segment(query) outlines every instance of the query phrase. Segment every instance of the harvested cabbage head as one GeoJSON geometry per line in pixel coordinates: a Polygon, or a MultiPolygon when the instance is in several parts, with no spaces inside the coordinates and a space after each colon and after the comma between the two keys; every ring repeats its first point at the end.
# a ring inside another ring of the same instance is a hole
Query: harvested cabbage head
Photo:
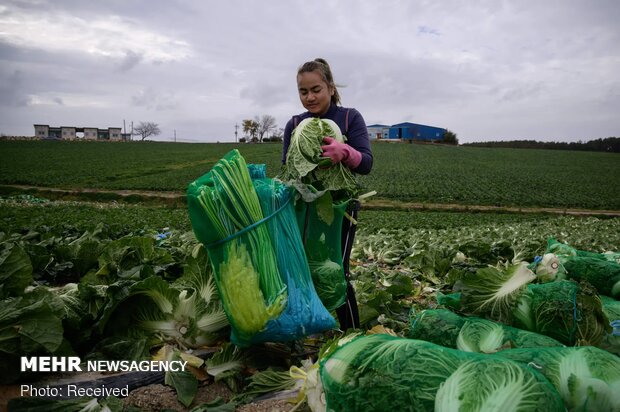
{"type": "Polygon", "coordinates": [[[343,190],[353,197],[357,196],[358,186],[352,172],[345,166],[339,163],[328,167],[321,167],[322,153],[323,137],[330,136],[341,142],[345,142],[345,138],[342,134],[337,124],[331,120],[318,118],[307,118],[300,122],[294,130],[292,134],[286,157],[286,163],[278,177],[284,182],[292,184],[296,187],[300,184],[311,185],[316,191],[336,191],[343,190]]]}
{"type": "Polygon", "coordinates": [[[505,269],[491,267],[480,269],[475,273],[463,279],[464,287],[462,294],[462,308],[468,312],[480,315],[489,315],[492,319],[510,324],[513,308],[517,300],[528,284],[536,278],[534,274],[527,266],[527,261],[519,264],[510,266],[505,269]]]}
{"type": "Polygon", "coordinates": [[[462,363],[440,387],[436,395],[435,404],[435,411],[439,412],[460,411],[556,411],[563,410],[560,399],[544,377],[513,362],[503,362],[490,358],[480,358],[462,363]]]}

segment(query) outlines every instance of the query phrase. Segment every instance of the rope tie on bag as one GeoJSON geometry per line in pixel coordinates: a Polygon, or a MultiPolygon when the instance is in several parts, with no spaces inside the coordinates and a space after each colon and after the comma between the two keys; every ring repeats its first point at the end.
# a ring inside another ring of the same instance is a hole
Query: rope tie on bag
{"type": "Polygon", "coordinates": [[[205,246],[207,250],[212,249],[233,239],[240,236],[245,233],[266,222],[282,211],[289,203],[293,196],[289,196],[283,204],[279,208],[269,215],[238,231],[224,238],[211,243],[205,246]]]}
{"type": "Polygon", "coordinates": [[[580,321],[578,314],[577,303],[578,286],[574,288],[572,300],[573,306],[573,325],[572,329],[570,333],[570,340],[571,344],[575,345],[575,335],[578,328],[577,322],[580,321]]]}

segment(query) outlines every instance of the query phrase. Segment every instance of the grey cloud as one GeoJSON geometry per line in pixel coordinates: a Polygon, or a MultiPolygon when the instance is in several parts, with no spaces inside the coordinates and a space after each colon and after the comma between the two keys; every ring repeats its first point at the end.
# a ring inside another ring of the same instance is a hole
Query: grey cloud
{"type": "Polygon", "coordinates": [[[143,54],[135,52],[131,50],[125,51],[125,56],[119,65],[119,69],[122,73],[130,70],[140,63],[143,59],[143,54]]]}
{"type": "Polygon", "coordinates": [[[7,106],[11,106],[24,107],[28,106],[32,103],[32,99],[25,89],[24,74],[21,70],[15,70],[11,73],[0,73],[0,105],[7,106]]]}
{"type": "Polygon", "coordinates": [[[334,2],[278,1],[278,14],[258,3],[235,0],[217,3],[173,0],[86,2],[78,0],[5,0],[3,15],[28,13],[72,17],[88,22],[94,15],[104,19],[122,16],[123,21],[134,22],[148,33],[183,42],[191,52],[185,58],[172,61],[141,55],[140,43],[107,48],[124,53],[118,57],[55,49],[41,50],[0,42],[0,124],[27,128],[17,134],[31,133],[30,118],[47,119],[38,121],[84,123],[78,118],[97,119],[105,115],[114,120],[130,116],[151,116],[164,127],[167,122],[186,137],[219,138],[230,134],[236,121],[267,112],[282,122],[302,109],[295,88],[295,70],[301,62],[321,55],[331,63],[337,83],[348,86],[341,89],[344,105],[360,108],[367,122],[415,121],[453,128],[461,141],[528,136],[540,138],[559,133],[570,118],[566,139],[588,132],[605,137],[619,134],[617,115],[620,110],[620,86],[616,72],[620,72],[620,33],[617,29],[620,11],[616,0],[570,1],[570,6],[532,0],[513,2],[484,1],[475,3],[395,0],[391,8],[369,0],[334,2]],[[526,125],[514,119],[546,119],[526,125]],[[38,105],[40,97],[48,103],[57,96],[56,104],[38,105]],[[77,108],[74,102],[100,102],[77,108]]]}
{"type": "Polygon", "coordinates": [[[240,98],[248,99],[254,103],[252,104],[263,106],[267,108],[278,104],[286,100],[290,97],[287,88],[283,87],[283,83],[257,83],[243,88],[240,92],[240,98]]]}
{"type": "Polygon", "coordinates": [[[499,92],[500,95],[499,100],[503,102],[510,102],[531,99],[535,98],[541,95],[544,91],[545,87],[542,83],[538,82],[528,83],[519,86],[513,87],[508,87],[504,89],[499,92]]]}
{"type": "Polygon", "coordinates": [[[178,104],[174,93],[168,92],[159,92],[151,87],[141,90],[136,94],[131,97],[131,105],[144,107],[149,110],[162,111],[168,111],[177,108],[178,104]]]}

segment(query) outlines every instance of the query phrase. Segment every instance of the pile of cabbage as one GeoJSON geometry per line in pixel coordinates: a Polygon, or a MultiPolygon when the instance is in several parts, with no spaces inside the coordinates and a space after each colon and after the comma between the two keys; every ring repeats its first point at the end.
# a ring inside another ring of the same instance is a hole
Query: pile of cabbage
{"type": "Polygon", "coordinates": [[[620,411],[620,358],[606,351],[589,346],[579,347],[549,347],[533,349],[508,349],[492,354],[465,351],[441,346],[427,341],[393,336],[386,334],[372,334],[343,339],[333,344],[316,364],[307,367],[303,375],[299,374],[304,394],[312,411],[343,411],[348,410],[381,411],[389,410],[418,411],[613,411],[620,411]]]}
{"type": "Polygon", "coordinates": [[[421,311],[410,310],[410,326],[404,337],[386,333],[347,336],[324,348],[317,362],[306,367],[303,374],[296,373],[312,411],[351,410],[380,411],[389,409],[424,411],[620,411],[620,303],[616,299],[620,273],[617,253],[596,253],[579,251],[550,238],[546,253],[532,262],[511,262],[464,271],[457,276],[453,275],[453,294],[438,294],[438,306],[421,311]]]}

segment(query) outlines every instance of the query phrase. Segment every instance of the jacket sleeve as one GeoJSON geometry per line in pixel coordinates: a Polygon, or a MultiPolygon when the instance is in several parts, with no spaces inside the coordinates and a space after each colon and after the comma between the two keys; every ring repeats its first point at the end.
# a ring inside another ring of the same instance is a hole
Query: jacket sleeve
{"type": "Polygon", "coordinates": [[[290,144],[291,135],[294,127],[293,126],[293,119],[290,119],[285,126],[283,137],[282,161],[282,165],[286,164],[286,159],[288,148],[290,144]]]}
{"type": "Polygon", "coordinates": [[[362,160],[358,167],[352,170],[353,172],[364,175],[370,173],[373,165],[373,157],[367,128],[364,120],[361,114],[355,109],[350,109],[349,118],[349,124],[347,136],[347,144],[359,151],[362,155],[362,160]]]}

